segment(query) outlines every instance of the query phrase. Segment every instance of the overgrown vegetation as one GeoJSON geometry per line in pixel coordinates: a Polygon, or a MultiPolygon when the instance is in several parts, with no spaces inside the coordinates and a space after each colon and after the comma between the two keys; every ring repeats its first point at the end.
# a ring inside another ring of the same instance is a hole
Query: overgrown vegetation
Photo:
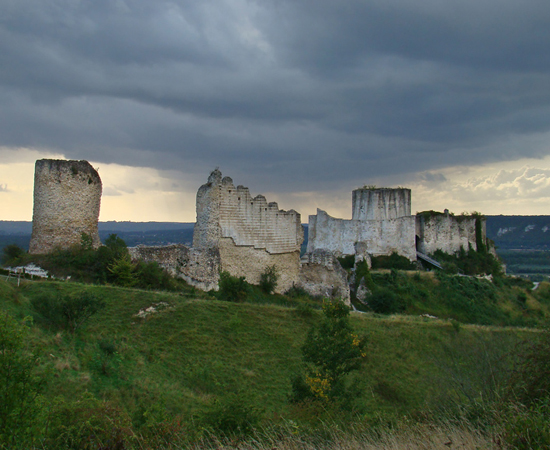
{"type": "Polygon", "coordinates": [[[75,295],[55,295],[47,293],[32,299],[31,303],[38,315],[36,320],[41,321],[48,327],[65,330],[74,333],[97,312],[105,307],[105,302],[93,294],[86,292],[82,292],[75,295]]]}
{"type": "Polygon", "coordinates": [[[292,390],[291,401],[295,403],[313,399],[319,401],[343,402],[351,399],[349,388],[345,383],[345,377],[351,372],[359,369],[362,359],[366,357],[365,349],[366,343],[365,337],[360,337],[355,333],[349,322],[349,307],[339,301],[326,301],[323,305],[323,311],[324,317],[320,323],[311,327],[302,348],[302,358],[306,366],[304,373],[297,374],[292,381],[292,390]]]}
{"type": "Polygon", "coordinates": [[[417,269],[417,265],[409,260],[409,259],[394,252],[388,256],[378,256],[372,258],[372,270],[383,269],[409,270],[413,270],[417,269]]]}
{"type": "Polygon", "coordinates": [[[20,442],[34,442],[34,433],[40,433],[40,423],[35,420],[35,416],[40,410],[41,405],[38,396],[44,384],[44,379],[38,376],[37,369],[38,358],[28,351],[29,342],[27,322],[29,318],[25,318],[22,324],[3,311],[0,311],[0,447],[17,447],[20,442]]]}
{"type": "MultiPolygon", "coordinates": [[[[479,278],[396,269],[404,262],[395,255],[388,257],[390,270],[369,270],[367,263],[346,257],[339,260],[354,278],[355,291],[361,287],[366,300],[354,304],[369,314],[352,315],[344,304],[315,299],[296,286],[284,295],[274,293],[279,278],[274,266],[264,271],[259,287],[248,284],[244,278],[222,273],[218,292],[200,298],[179,295],[186,285],[165,277],[158,267],[132,263],[124,242],[113,234],[99,250],[93,250],[85,235],[79,248],[51,256],[50,263],[61,274],[71,274],[71,280],[92,281],[103,286],[52,281],[24,283],[20,287],[0,281],[0,393],[0,447],[11,448],[95,448],[114,449],[255,447],[272,448],[293,442],[296,448],[340,448],[350,439],[356,445],[383,449],[382,438],[409,435],[408,449],[414,439],[436,439],[425,430],[456,436],[454,445],[472,438],[480,448],[543,448],[550,446],[549,395],[550,339],[543,329],[497,328],[503,325],[542,327],[550,317],[550,284],[543,282],[535,292],[529,282],[495,274],[493,281],[479,278]]],[[[465,255],[474,267],[479,255],[465,255]]]]}
{"type": "Polygon", "coordinates": [[[438,249],[432,256],[437,261],[441,263],[447,273],[459,273],[467,275],[475,275],[484,274],[502,277],[502,265],[492,254],[485,251],[478,251],[474,250],[470,247],[468,251],[463,248],[455,255],[450,255],[438,249]]]}
{"type": "MultiPolygon", "coordinates": [[[[545,365],[534,364],[525,372],[518,361],[532,361],[534,352],[545,362],[550,352],[517,344],[546,334],[540,331],[472,327],[443,320],[406,317],[385,318],[372,315],[353,315],[340,303],[326,303],[322,314],[314,308],[299,308],[226,301],[190,299],[179,295],[116,287],[84,286],[76,283],[48,282],[26,282],[20,287],[0,281],[0,307],[8,323],[0,328],[0,338],[16,344],[0,354],[0,366],[7,363],[5,357],[18,357],[17,374],[30,381],[23,390],[10,389],[12,417],[27,417],[2,437],[4,446],[12,448],[103,448],[108,449],[189,448],[195,445],[207,448],[250,446],[264,448],[307,443],[313,448],[337,448],[352,442],[384,449],[382,439],[399,436],[411,449],[414,439],[444,443],[435,436],[454,436],[455,444],[473,438],[484,449],[492,442],[542,443],[548,422],[541,389],[526,390],[532,373],[537,374],[545,365]],[[37,310],[35,322],[26,319],[44,299],[80,299],[89,294],[105,304],[74,330],[67,324],[55,325],[37,310]],[[315,394],[312,400],[289,404],[292,375],[302,372],[315,394]],[[537,392],[532,403],[515,393],[537,392]],[[17,416],[25,404],[33,414],[17,416]],[[458,428],[451,425],[458,422],[469,425],[458,428]]],[[[460,277],[424,278],[396,271],[386,274],[372,273],[373,282],[382,285],[382,276],[402,293],[422,287],[421,282],[445,285],[460,277]]],[[[542,285],[536,297],[520,286],[507,286],[515,295],[525,292],[527,310],[547,304],[549,288],[542,285]]],[[[451,288],[490,297],[498,303],[498,285],[492,295],[484,280],[451,288]]],[[[250,302],[262,291],[255,287],[245,301],[250,302]]]]}
{"type": "Polygon", "coordinates": [[[70,278],[74,281],[99,284],[112,284],[127,287],[133,287],[145,289],[157,289],[173,291],[183,290],[194,293],[194,289],[187,285],[183,280],[172,277],[155,262],[131,261],[125,241],[113,233],[105,240],[104,245],[95,250],[92,247],[92,241],[90,237],[83,233],[81,240],[81,244],[66,250],[58,250],[46,255],[28,255],[21,249],[8,246],[4,249],[4,258],[8,258],[6,264],[25,264],[33,261],[57,278],[70,278]]]}

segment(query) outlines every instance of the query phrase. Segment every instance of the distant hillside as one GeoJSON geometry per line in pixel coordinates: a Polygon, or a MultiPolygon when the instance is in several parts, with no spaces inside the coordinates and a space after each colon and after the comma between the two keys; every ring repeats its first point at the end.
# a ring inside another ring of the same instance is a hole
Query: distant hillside
{"type": "MultiPolygon", "coordinates": [[[[110,234],[116,234],[124,240],[128,246],[135,246],[140,244],[147,245],[165,245],[173,243],[178,243],[191,244],[194,226],[194,223],[154,222],[122,222],[111,221],[107,222],[99,222],[99,232],[100,238],[103,242],[110,234]]],[[[32,229],[32,222],[24,221],[0,221],[0,249],[9,244],[15,244],[27,250],[29,245],[32,229]]]]}
{"type": "Polygon", "coordinates": [[[487,216],[487,236],[495,242],[498,249],[527,249],[546,250],[550,249],[550,216],[508,216],[500,215],[498,216],[487,216]]]}
{"type": "MultiPolygon", "coordinates": [[[[550,250],[550,216],[504,216],[487,216],[487,236],[494,241],[498,249],[550,250]]],[[[102,240],[110,234],[115,233],[127,242],[129,247],[140,244],[149,245],[162,245],[175,242],[192,243],[194,223],[176,222],[111,222],[99,222],[99,234],[102,240]]],[[[11,242],[28,249],[28,243],[32,229],[32,222],[0,220],[0,247],[11,242]]],[[[304,250],[307,243],[307,225],[304,225],[304,250]]]]}

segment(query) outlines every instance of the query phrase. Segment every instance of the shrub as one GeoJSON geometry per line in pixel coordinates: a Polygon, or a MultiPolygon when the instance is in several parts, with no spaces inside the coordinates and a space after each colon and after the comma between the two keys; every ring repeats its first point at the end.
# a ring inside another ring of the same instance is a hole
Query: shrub
{"type": "Polygon", "coordinates": [[[387,269],[410,270],[416,270],[416,265],[409,260],[409,259],[394,252],[388,256],[380,256],[371,258],[372,262],[372,269],[387,269]]]}
{"type": "Polygon", "coordinates": [[[340,257],[337,258],[341,265],[343,269],[349,270],[353,269],[353,268],[355,264],[355,255],[348,255],[340,257]]]}
{"type": "Polygon", "coordinates": [[[545,449],[550,448],[550,423],[548,419],[550,412],[550,408],[547,402],[538,402],[528,407],[515,404],[510,405],[506,413],[506,417],[504,425],[504,438],[511,448],[518,450],[545,449]]]}
{"type": "Polygon", "coordinates": [[[463,247],[456,255],[450,255],[438,249],[432,256],[436,260],[440,262],[448,273],[457,273],[461,272],[468,275],[487,274],[491,274],[495,276],[502,276],[502,267],[500,262],[491,254],[485,251],[476,251],[470,246],[467,252],[463,247]]]}
{"type": "Polygon", "coordinates": [[[392,289],[385,287],[376,287],[367,299],[368,306],[375,312],[381,314],[393,314],[403,312],[406,308],[406,304],[399,295],[395,293],[392,289]]]}
{"type": "Polygon", "coordinates": [[[65,329],[73,333],[85,323],[89,318],[100,310],[105,307],[105,301],[88,292],[81,292],[73,296],[61,296],[43,295],[32,300],[33,307],[47,324],[54,327],[65,329]]]}
{"type": "Polygon", "coordinates": [[[35,373],[38,359],[27,351],[26,342],[28,332],[27,328],[5,313],[0,311],[0,448],[5,443],[8,449],[15,445],[25,447],[24,443],[33,440],[33,427],[37,426],[35,415],[39,408],[37,401],[37,397],[43,385],[43,379],[37,377],[35,373]]]}
{"type": "Polygon", "coordinates": [[[237,302],[244,301],[247,297],[250,289],[248,284],[245,280],[245,277],[235,277],[224,271],[220,273],[219,288],[218,294],[220,299],[228,301],[237,302]]]}
{"type": "Polygon", "coordinates": [[[19,262],[26,252],[22,248],[15,244],[10,244],[3,247],[2,262],[5,264],[11,264],[15,265],[19,263],[19,262]]]}
{"type": "Polygon", "coordinates": [[[276,266],[272,265],[267,267],[264,272],[260,275],[260,279],[259,286],[262,291],[267,294],[271,294],[276,288],[279,276],[276,266]]]}

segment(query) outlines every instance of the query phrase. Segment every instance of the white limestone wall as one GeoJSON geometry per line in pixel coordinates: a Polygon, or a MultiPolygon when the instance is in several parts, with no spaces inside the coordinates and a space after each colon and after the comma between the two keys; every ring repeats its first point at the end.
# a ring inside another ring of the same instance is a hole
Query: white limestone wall
{"type": "MultiPolygon", "coordinates": [[[[441,250],[446,253],[451,254],[458,252],[462,248],[468,250],[470,245],[475,250],[477,250],[476,235],[476,218],[460,216],[456,217],[449,214],[432,215],[430,218],[419,214],[416,220],[416,233],[418,237],[418,250],[425,254],[432,254],[437,250],[441,250]]],[[[482,235],[485,239],[485,223],[483,222],[482,235]]]]}
{"type": "Polygon", "coordinates": [[[403,188],[391,189],[393,188],[383,188],[379,189],[357,189],[352,192],[352,220],[380,220],[395,219],[411,215],[411,190],[403,188]]]}
{"type": "Polygon", "coordinates": [[[278,254],[299,251],[303,240],[303,233],[300,214],[293,210],[288,211],[280,210],[275,202],[268,203],[265,197],[261,195],[252,198],[248,188],[241,186],[234,187],[231,178],[227,177],[222,180],[221,188],[220,219],[221,235],[225,238],[232,238],[237,246],[252,246],[257,249],[263,249],[272,254],[278,254]]]}
{"type": "Polygon", "coordinates": [[[415,216],[409,216],[386,220],[347,220],[334,218],[318,208],[317,215],[309,217],[309,225],[308,252],[312,252],[317,249],[324,249],[343,254],[355,254],[355,243],[362,242],[366,246],[368,253],[374,256],[387,255],[395,252],[412,260],[416,260],[415,235],[415,216]]]}
{"type": "Polygon", "coordinates": [[[272,254],[289,253],[299,251],[303,240],[303,233],[300,214],[293,210],[288,211],[280,210],[275,202],[268,203],[264,196],[260,195],[252,198],[248,188],[241,186],[235,187],[231,178],[227,177],[222,179],[221,173],[217,170],[211,174],[207,184],[203,185],[199,190],[197,196],[197,222],[195,228],[193,246],[199,247],[217,246],[221,238],[232,238],[236,246],[250,246],[256,249],[262,249],[272,254]]]}
{"type": "Polygon", "coordinates": [[[91,238],[93,247],[97,248],[100,244],[98,229],[98,222],[102,190],[101,180],[97,172],[87,161],[59,160],[42,159],[35,162],[34,195],[33,222],[32,234],[29,249],[30,254],[41,254],[48,253],[57,248],[66,249],[72,246],[81,244],[82,233],[86,234],[91,238]]]}

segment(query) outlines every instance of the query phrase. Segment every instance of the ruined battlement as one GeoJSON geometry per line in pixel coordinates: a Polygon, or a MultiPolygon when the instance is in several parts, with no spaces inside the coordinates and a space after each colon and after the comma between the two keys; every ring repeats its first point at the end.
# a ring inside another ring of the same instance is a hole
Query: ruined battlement
{"type": "Polygon", "coordinates": [[[303,240],[303,233],[300,214],[293,210],[288,211],[280,210],[277,203],[273,202],[268,203],[264,195],[251,196],[248,188],[240,185],[235,187],[230,177],[222,178],[220,170],[215,170],[210,176],[208,182],[200,188],[197,194],[197,222],[195,228],[193,246],[198,247],[208,247],[217,244],[221,238],[231,238],[236,246],[250,246],[256,249],[263,249],[271,254],[279,254],[299,251],[303,240]]]}
{"type": "Polygon", "coordinates": [[[41,254],[48,253],[57,248],[65,249],[81,243],[83,233],[89,236],[93,247],[99,247],[98,221],[102,190],[102,184],[98,173],[87,161],[42,159],[35,162],[33,226],[29,250],[30,254],[41,254]]]}

